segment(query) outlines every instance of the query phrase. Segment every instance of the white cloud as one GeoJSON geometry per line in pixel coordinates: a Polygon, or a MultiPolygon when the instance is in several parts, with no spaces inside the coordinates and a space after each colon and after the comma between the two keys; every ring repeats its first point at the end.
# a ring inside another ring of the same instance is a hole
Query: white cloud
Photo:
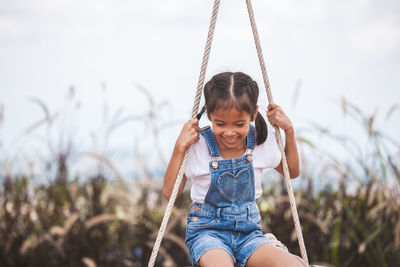
{"type": "Polygon", "coordinates": [[[0,17],[0,38],[3,39],[9,38],[12,39],[20,37],[24,35],[26,31],[26,28],[22,20],[12,16],[4,16],[0,17]]]}
{"type": "Polygon", "coordinates": [[[400,44],[400,24],[396,17],[392,15],[388,15],[368,22],[354,29],[350,33],[349,39],[351,44],[355,50],[360,51],[365,54],[371,56],[382,56],[389,55],[399,50],[400,44]]]}
{"type": "Polygon", "coordinates": [[[263,12],[274,15],[274,17],[278,17],[283,20],[297,20],[315,21],[321,19],[326,15],[327,9],[327,1],[313,0],[306,1],[300,0],[282,0],[280,1],[258,1],[253,4],[253,7],[255,10],[256,15],[263,12]]]}

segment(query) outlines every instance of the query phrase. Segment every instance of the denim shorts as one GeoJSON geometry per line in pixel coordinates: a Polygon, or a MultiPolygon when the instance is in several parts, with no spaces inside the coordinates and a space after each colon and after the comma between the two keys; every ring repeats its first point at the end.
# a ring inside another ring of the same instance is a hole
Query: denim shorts
{"type": "Polygon", "coordinates": [[[193,203],[187,214],[187,225],[185,243],[189,249],[192,265],[199,266],[199,260],[203,254],[209,250],[219,248],[224,250],[230,254],[236,266],[245,266],[246,262],[251,254],[261,245],[269,242],[262,232],[262,228],[260,224],[261,219],[259,210],[255,202],[247,205],[248,206],[218,208],[210,204],[204,203],[193,203]]]}

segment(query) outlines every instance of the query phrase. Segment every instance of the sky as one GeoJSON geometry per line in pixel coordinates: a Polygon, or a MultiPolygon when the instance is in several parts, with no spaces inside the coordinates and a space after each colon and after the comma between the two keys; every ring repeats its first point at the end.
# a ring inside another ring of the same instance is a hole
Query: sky
{"type": "MultiPolygon", "coordinates": [[[[138,161],[130,155],[135,151],[150,155],[153,150],[151,126],[160,127],[160,140],[157,146],[168,156],[182,124],[190,117],[212,8],[213,0],[151,0],[147,1],[105,0],[15,0],[0,2],[0,109],[2,117],[0,128],[2,158],[15,159],[34,154],[42,155],[40,151],[50,135],[57,141],[63,135],[72,135],[79,150],[110,151],[116,155],[119,150],[128,160],[119,167],[132,169],[132,161],[138,161]],[[148,112],[154,103],[157,121],[136,120],[128,122],[115,130],[108,137],[105,130],[115,117],[150,116],[148,112]],[[50,115],[60,114],[50,130],[44,126],[31,127],[45,116],[39,102],[45,103],[50,115]]],[[[370,0],[335,1],[331,0],[252,0],[274,100],[283,108],[298,129],[313,122],[338,132],[360,135],[353,121],[344,118],[339,99],[344,98],[360,107],[366,115],[377,114],[379,127],[385,128],[397,140],[400,133],[400,2],[393,0],[374,1],[370,0]],[[397,108],[387,120],[387,112],[396,104],[397,108]]],[[[245,1],[233,0],[222,0],[213,42],[206,79],[221,71],[242,71],[248,73],[259,83],[261,90],[259,103],[261,110],[265,110],[267,102],[246,8],[245,1]]]]}

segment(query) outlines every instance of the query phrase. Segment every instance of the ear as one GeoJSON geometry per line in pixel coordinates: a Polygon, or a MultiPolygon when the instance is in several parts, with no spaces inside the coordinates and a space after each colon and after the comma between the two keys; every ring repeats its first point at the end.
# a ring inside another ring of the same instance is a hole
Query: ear
{"type": "Polygon", "coordinates": [[[253,122],[255,120],[257,115],[259,106],[257,105],[253,115],[252,120],[253,122]]]}

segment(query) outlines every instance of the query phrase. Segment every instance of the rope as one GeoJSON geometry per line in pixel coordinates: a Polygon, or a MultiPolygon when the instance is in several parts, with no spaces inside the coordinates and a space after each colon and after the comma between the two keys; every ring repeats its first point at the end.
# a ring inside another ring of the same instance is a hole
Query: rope
{"type": "MultiPolygon", "coordinates": [[[[279,128],[276,125],[275,128],[278,145],[282,155],[282,164],[285,178],[285,182],[289,196],[291,209],[302,256],[308,267],[308,260],[303,238],[297,210],[293,191],[290,180],[290,176],[281,135],[279,128]]],[[[189,154],[185,152],[184,158],[177,176],[170,199],[157,236],[149,262],[148,267],[153,267],[157,256],[164,233],[176,199],[183,176],[189,154]]],[[[209,30],[201,68],[200,75],[197,87],[194,104],[192,112],[192,118],[194,118],[198,112],[208,61],[210,51],[219,8],[220,0],[215,0],[209,28],[209,30]]],[[[262,73],[267,95],[269,103],[273,102],[271,90],[263,56],[251,2],[250,0],[246,0],[247,7],[256,47],[262,73]]]]}
{"type": "MultiPolygon", "coordinates": [[[[287,162],[281,135],[280,131],[278,126],[274,126],[278,143],[282,156],[282,164],[284,173],[285,181],[290,201],[290,204],[294,222],[295,228],[297,235],[302,257],[308,266],[309,264],[303,237],[302,233],[299,219],[294,195],[290,179],[290,176],[287,162]]],[[[256,47],[259,61],[262,73],[268,99],[269,103],[273,102],[269,79],[267,74],[263,55],[261,47],[258,33],[253,10],[251,3],[251,0],[246,0],[247,7],[256,47]]]]}
{"type": "MultiPolygon", "coordinates": [[[[219,8],[220,0],[215,0],[210,23],[206,45],[205,49],[198,83],[194,103],[192,113],[192,119],[197,115],[199,108],[202,91],[203,86],[210,52],[218,13],[219,8]]],[[[157,236],[153,249],[149,262],[148,267],[153,267],[158,253],[163,236],[176,199],[183,176],[187,161],[188,157],[188,152],[186,151],[179,171],[174,185],[172,193],[157,236]]]]}

